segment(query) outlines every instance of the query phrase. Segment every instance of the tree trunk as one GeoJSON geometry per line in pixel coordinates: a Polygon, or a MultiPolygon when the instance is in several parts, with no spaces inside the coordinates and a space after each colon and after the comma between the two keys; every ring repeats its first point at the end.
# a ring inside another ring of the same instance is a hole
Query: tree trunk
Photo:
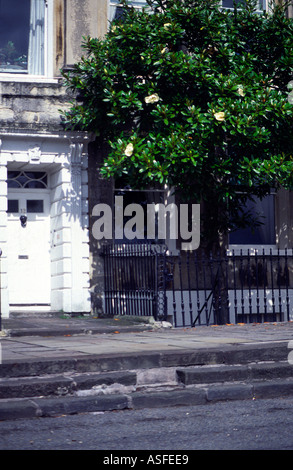
{"type": "Polygon", "coordinates": [[[227,259],[228,237],[228,233],[221,233],[217,230],[219,217],[220,208],[211,203],[204,207],[203,228],[203,241],[202,248],[207,256],[216,267],[212,281],[213,301],[214,316],[216,324],[226,324],[230,322],[229,317],[229,292],[228,290],[229,282],[227,271],[227,259]],[[205,233],[207,238],[205,240],[205,233]]]}

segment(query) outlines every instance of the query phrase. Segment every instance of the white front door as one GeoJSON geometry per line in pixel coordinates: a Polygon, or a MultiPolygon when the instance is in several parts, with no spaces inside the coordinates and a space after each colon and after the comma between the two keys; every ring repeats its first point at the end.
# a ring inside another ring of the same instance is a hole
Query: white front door
{"type": "Polygon", "coordinates": [[[8,189],[8,269],[9,303],[12,307],[36,305],[43,306],[50,305],[51,289],[50,280],[51,276],[50,263],[50,196],[48,191],[32,191],[24,189],[14,190],[8,189]]]}

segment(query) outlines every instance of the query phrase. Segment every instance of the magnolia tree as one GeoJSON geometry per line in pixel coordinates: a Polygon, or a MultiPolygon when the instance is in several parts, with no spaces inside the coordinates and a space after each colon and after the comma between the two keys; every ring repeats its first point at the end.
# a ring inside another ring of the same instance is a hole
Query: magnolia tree
{"type": "Polygon", "coordinates": [[[174,188],[180,195],[180,200],[200,203],[203,210],[203,237],[213,245],[219,240],[219,235],[255,222],[244,208],[248,199],[267,196],[272,188],[293,188],[293,108],[288,99],[288,85],[293,76],[293,22],[287,18],[283,7],[271,5],[268,12],[256,13],[257,1],[247,1],[231,10],[220,9],[218,0],[150,0],[142,11],[124,5],[123,15],[109,25],[109,31],[103,39],[84,38],[84,57],[68,72],[64,73],[66,86],[77,93],[77,99],[63,116],[67,128],[92,132],[109,146],[109,153],[100,172],[106,177],[125,178],[132,187],[140,188],[160,184],[174,188]]]}

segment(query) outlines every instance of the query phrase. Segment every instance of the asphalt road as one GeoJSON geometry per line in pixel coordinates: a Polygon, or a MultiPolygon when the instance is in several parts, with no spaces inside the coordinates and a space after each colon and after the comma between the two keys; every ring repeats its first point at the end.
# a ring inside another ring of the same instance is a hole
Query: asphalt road
{"type": "MultiPolygon", "coordinates": [[[[0,422],[0,450],[94,450],[99,452],[94,453],[96,462],[106,464],[106,456],[120,456],[119,451],[125,450],[123,455],[131,456],[135,450],[143,450],[153,457],[159,450],[183,456],[185,451],[200,450],[293,450],[293,399],[271,399],[265,400],[222,402],[201,406],[152,409],[98,413],[26,420],[0,422]]],[[[133,469],[139,462],[130,461],[125,464],[133,469]]],[[[12,453],[13,458],[17,458],[17,453],[12,453]]]]}

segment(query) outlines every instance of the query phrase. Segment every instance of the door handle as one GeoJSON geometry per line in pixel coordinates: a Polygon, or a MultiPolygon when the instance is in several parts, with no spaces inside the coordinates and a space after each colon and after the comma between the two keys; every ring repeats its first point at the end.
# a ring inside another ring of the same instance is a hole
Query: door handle
{"type": "Polygon", "coordinates": [[[21,215],[20,218],[21,225],[22,227],[26,227],[27,223],[27,216],[23,215],[21,215]]]}

